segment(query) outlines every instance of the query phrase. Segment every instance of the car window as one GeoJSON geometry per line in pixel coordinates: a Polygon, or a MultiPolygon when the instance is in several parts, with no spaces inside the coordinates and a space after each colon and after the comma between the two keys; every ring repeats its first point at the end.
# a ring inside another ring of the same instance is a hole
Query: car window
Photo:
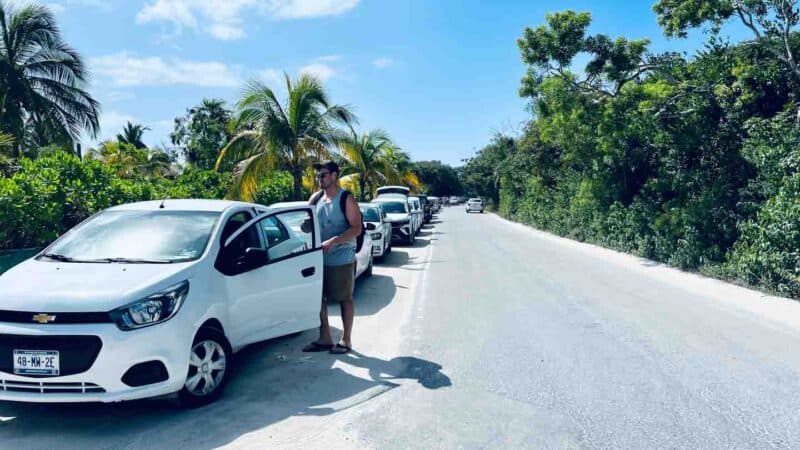
{"type": "Polygon", "coordinates": [[[380,222],[381,219],[376,208],[366,207],[361,208],[362,215],[364,221],[369,222],[380,222]]]}
{"type": "MultiPolygon", "coordinates": [[[[220,251],[215,266],[223,273],[230,275],[238,274],[244,272],[239,268],[243,267],[246,252],[248,248],[265,249],[263,242],[256,227],[251,225],[235,238],[231,241],[229,245],[223,247],[220,251]]],[[[238,225],[239,214],[231,218],[226,227],[227,228],[229,223],[238,225]]],[[[231,224],[231,235],[242,226],[238,226],[235,230],[231,224]]]]}
{"type": "Polygon", "coordinates": [[[282,258],[314,248],[314,235],[313,220],[309,210],[299,210],[280,213],[270,216],[258,223],[268,243],[268,254],[271,261],[282,258]]]}
{"type": "Polygon", "coordinates": [[[258,226],[267,245],[267,249],[274,247],[290,238],[289,234],[285,227],[274,215],[259,222],[258,226]]]}
{"type": "Polygon", "coordinates": [[[253,218],[252,214],[246,211],[242,211],[235,214],[229,218],[225,225],[221,234],[220,243],[222,245],[224,245],[228,238],[236,231],[253,218]]]}

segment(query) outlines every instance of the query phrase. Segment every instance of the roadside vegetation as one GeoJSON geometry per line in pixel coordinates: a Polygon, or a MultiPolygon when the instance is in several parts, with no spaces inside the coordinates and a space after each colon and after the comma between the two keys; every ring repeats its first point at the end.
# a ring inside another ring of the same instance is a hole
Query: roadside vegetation
{"type": "Polygon", "coordinates": [[[653,54],[648,39],[589,34],[591,14],[568,11],[546,15],[546,24],[525,30],[517,43],[528,70],[521,83],[519,95],[530,100],[531,119],[519,136],[498,135],[471,158],[459,172],[466,191],[486,198],[503,216],[570,238],[586,241],[800,299],[800,107],[797,96],[800,89],[798,11],[793,2],[753,1],[749,2],[661,0],[654,5],[656,18],[668,36],[683,37],[690,28],[705,27],[711,31],[707,45],[690,58],[676,53],[653,54]],[[721,39],[716,32],[728,21],[743,25],[753,33],[753,39],[736,45],[721,39]]]}

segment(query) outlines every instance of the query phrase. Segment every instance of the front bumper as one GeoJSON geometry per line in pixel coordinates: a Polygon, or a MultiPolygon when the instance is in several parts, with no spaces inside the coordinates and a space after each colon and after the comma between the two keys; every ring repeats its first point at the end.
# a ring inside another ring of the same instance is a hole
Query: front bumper
{"type": "Polygon", "coordinates": [[[410,223],[408,224],[404,224],[400,226],[396,226],[395,224],[392,224],[392,240],[402,241],[406,241],[411,237],[412,233],[412,227],[410,223]]]}
{"type": "Polygon", "coordinates": [[[0,400],[43,403],[102,402],[113,402],[159,396],[174,393],[182,388],[187,372],[192,337],[190,333],[182,333],[173,319],[164,323],[133,331],[121,331],[113,324],[44,325],[0,323],[0,335],[37,336],[59,335],[67,339],[71,336],[97,336],[103,344],[95,360],[87,370],[65,376],[37,377],[15,375],[12,370],[0,372],[0,400]],[[166,368],[168,379],[164,381],[139,387],[131,387],[121,381],[123,376],[133,365],[149,361],[160,361],[166,368]]]}

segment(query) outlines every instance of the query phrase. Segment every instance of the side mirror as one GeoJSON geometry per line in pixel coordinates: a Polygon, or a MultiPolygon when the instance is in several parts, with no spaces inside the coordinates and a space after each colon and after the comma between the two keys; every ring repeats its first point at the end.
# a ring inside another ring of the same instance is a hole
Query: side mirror
{"type": "Polygon", "coordinates": [[[252,268],[259,267],[267,263],[269,259],[268,255],[267,250],[260,248],[256,248],[250,247],[245,250],[245,256],[244,260],[246,265],[252,268]]]}
{"type": "Polygon", "coordinates": [[[366,228],[367,231],[373,231],[377,229],[377,226],[373,223],[367,223],[365,228],[366,228]]]}

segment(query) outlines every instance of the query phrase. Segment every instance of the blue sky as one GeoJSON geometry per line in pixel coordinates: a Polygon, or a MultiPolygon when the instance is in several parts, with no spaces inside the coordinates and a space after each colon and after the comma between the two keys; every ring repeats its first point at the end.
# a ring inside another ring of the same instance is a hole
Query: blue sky
{"type": "MultiPolygon", "coordinates": [[[[301,70],[314,73],[324,80],[334,102],[353,106],[360,120],[359,130],[383,128],[416,160],[436,159],[456,166],[488,142],[495,131],[515,133],[530,116],[516,90],[525,70],[515,43],[525,27],[542,25],[546,13],[568,9],[591,12],[594,18],[591,32],[653,40],[652,51],[694,52],[705,40],[699,31],[685,40],[664,39],[651,10],[652,1],[597,0],[593,1],[475,0],[449,1],[419,0],[48,0],[68,41],[84,56],[93,75],[90,90],[102,104],[101,139],[114,137],[128,119],[151,127],[144,139],[150,145],[168,144],[173,119],[205,97],[222,97],[232,104],[238,99],[243,81],[255,77],[277,87],[283,70],[295,77],[301,70]]],[[[740,30],[732,31],[739,37],[746,37],[740,30]]]]}

